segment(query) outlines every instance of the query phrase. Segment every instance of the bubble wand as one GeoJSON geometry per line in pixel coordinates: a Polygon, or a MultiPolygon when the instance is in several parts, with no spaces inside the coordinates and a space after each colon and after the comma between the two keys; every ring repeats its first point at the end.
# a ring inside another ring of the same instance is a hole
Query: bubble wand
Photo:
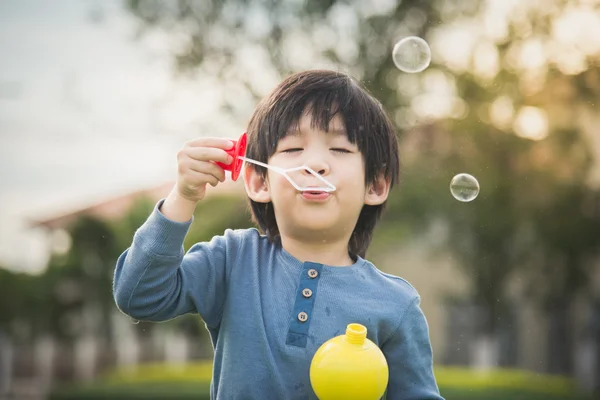
{"type": "Polygon", "coordinates": [[[230,164],[226,164],[219,162],[215,163],[227,171],[230,171],[232,180],[236,181],[241,171],[244,161],[267,168],[282,175],[289,181],[291,185],[299,191],[313,191],[332,192],[336,190],[335,186],[308,166],[303,166],[284,169],[280,167],[269,165],[265,163],[245,157],[247,141],[247,136],[244,132],[238,140],[231,140],[234,144],[233,148],[225,151],[234,158],[230,164]],[[288,173],[305,170],[325,184],[327,186],[321,187],[303,187],[299,185],[290,177],[288,173]]]}

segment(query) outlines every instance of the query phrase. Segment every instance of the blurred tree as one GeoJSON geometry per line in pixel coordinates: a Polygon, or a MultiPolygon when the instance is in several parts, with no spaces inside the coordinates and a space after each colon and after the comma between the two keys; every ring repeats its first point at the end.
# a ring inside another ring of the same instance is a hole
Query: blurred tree
{"type": "Polygon", "coordinates": [[[583,295],[592,302],[598,301],[589,284],[593,279],[593,269],[597,268],[599,248],[598,243],[600,235],[600,193],[592,191],[579,182],[564,182],[542,206],[532,212],[535,225],[543,227],[532,246],[531,259],[532,268],[527,268],[528,282],[527,293],[539,302],[546,311],[550,322],[548,333],[551,338],[548,342],[549,368],[551,373],[568,373],[573,369],[572,344],[575,340],[570,308],[577,299],[577,295],[583,295]]]}
{"type": "Polygon", "coordinates": [[[199,204],[193,218],[200,223],[192,224],[184,244],[186,250],[196,243],[210,240],[214,235],[222,235],[226,229],[240,229],[252,227],[251,219],[246,199],[241,196],[216,196],[212,197],[208,197],[199,204]]]}
{"type": "Polygon", "coordinates": [[[399,128],[404,157],[403,190],[390,198],[390,212],[384,225],[410,222],[415,232],[428,230],[432,221],[443,221],[447,230],[445,242],[472,283],[472,300],[486,311],[481,334],[492,335],[507,303],[505,287],[512,273],[527,267],[533,275],[551,273],[556,277],[569,277],[568,284],[560,279],[531,280],[543,290],[534,291],[548,304],[568,303],[587,282],[587,261],[599,244],[598,213],[583,215],[582,205],[596,197],[589,184],[592,153],[584,132],[583,114],[598,114],[595,99],[600,94],[599,45],[594,36],[600,21],[597,1],[510,2],[462,0],[406,1],[260,1],[230,0],[165,2],[156,0],[129,0],[126,7],[143,23],[139,26],[173,33],[177,71],[184,73],[200,73],[221,80],[223,109],[239,119],[247,119],[251,104],[285,75],[296,70],[323,67],[345,70],[364,82],[390,113],[399,128]],[[428,69],[421,74],[404,74],[393,65],[391,50],[396,41],[411,34],[426,38],[432,47],[433,59],[428,69]],[[448,184],[454,174],[467,171],[478,178],[482,186],[480,197],[467,205],[454,201],[448,193],[448,184]]]}
{"type": "Polygon", "coordinates": [[[109,226],[102,221],[84,216],[68,229],[72,242],[70,250],[64,255],[55,254],[51,256],[47,269],[42,275],[14,274],[8,271],[0,271],[2,275],[0,286],[2,299],[1,322],[17,337],[24,338],[50,333],[60,338],[73,339],[85,331],[97,331],[110,337],[108,313],[108,298],[112,303],[111,290],[112,277],[108,274],[114,268],[115,246],[114,238],[109,226]],[[87,304],[95,307],[85,308],[87,304]],[[86,315],[90,312],[100,314],[86,315]]]}
{"type": "Polygon", "coordinates": [[[44,312],[38,308],[43,298],[43,293],[38,292],[39,287],[36,283],[36,277],[26,274],[13,272],[6,269],[0,268],[0,330],[13,334],[18,337],[29,335],[31,331],[25,323],[32,318],[34,314],[44,312]]]}
{"type": "Polygon", "coordinates": [[[71,240],[70,250],[64,255],[56,254],[52,256],[45,274],[41,277],[48,291],[45,301],[53,309],[42,318],[37,318],[36,321],[45,321],[45,329],[65,338],[72,340],[83,334],[96,333],[110,340],[112,334],[110,316],[112,298],[111,294],[112,272],[118,251],[115,235],[108,223],[93,217],[83,216],[67,229],[71,240]]]}
{"type": "MultiPolygon", "coordinates": [[[[69,250],[63,254],[53,254],[44,273],[37,276],[16,273],[0,268],[0,329],[24,340],[39,335],[50,334],[70,342],[83,334],[93,332],[110,341],[114,332],[111,315],[115,308],[112,292],[112,283],[115,265],[120,254],[130,246],[135,232],[145,221],[155,205],[153,200],[142,198],[135,202],[127,214],[115,221],[106,221],[87,216],[81,217],[66,229],[71,239],[69,250]]],[[[244,228],[252,226],[244,199],[236,196],[216,196],[208,198],[198,206],[194,217],[203,221],[192,225],[185,243],[186,250],[195,242],[206,240],[228,228],[244,228]]],[[[182,329],[193,337],[206,337],[205,329],[195,316],[187,316],[166,323],[176,329],[182,329]]],[[[140,324],[135,329],[146,336],[151,332],[154,325],[140,324]]]]}

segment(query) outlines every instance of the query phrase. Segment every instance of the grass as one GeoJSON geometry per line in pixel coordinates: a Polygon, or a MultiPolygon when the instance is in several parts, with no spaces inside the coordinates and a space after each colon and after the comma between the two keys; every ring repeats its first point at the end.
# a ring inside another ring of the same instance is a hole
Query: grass
{"type": "Polygon", "coordinates": [[[507,391],[508,390],[538,393],[546,395],[554,395],[565,396],[572,395],[576,390],[575,384],[571,379],[561,376],[548,375],[538,374],[530,371],[513,369],[498,369],[487,372],[479,372],[472,370],[462,368],[444,367],[438,367],[435,372],[438,385],[450,391],[454,389],[463,390],[467,388],[475,392],[484,390],[488,391],[499,390],[507,391]]]}
{"type": "MultiPolygon", "coordinates": [[[[170,367],[163,364],[144,364],[135,369],[116,369],[107,373],[99,380],[91,385],[64,388],[53,393],[49,400],[68,400],[131,399],[135,400],[140,399],[154,400],[163,399],[181,400],[194,399],[198,400],[209,399],[212,365],[210,361],[186,364],[180,367],[170,367]]],[[[566,377],[537,374],[529,371],[501,369],[489,371],[484,373],[462,368],[446,367],[436,367],[435,374],[442,396],[447,400],[591,400],[590,398],[577,394],[574,382],[566,377]]]]}
{"type": "Polygon", "coordinates": [[[97,383],[89,385],[64,388],[55,391],[49,396],[49,400],[99,400],[103,399],[120,400],[161,400],[165,399],[174,400],[210,400],[210,388],[208,383],[178,382],[158,382],[156,383],[125,383],[115,384],[97,383]]]}

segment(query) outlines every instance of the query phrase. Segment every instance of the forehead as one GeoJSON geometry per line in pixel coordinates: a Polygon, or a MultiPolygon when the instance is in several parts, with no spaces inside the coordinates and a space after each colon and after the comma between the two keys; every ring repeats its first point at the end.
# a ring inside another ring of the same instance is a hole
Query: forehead
{"type": "Polygon", "coordinates": [[[347,133],[342,116],[338,113],[332,116],[329,121],[324,121],[316,118],[315,120],[311,112],[306,112],[301,115],[299,119],[288,128],[285,136],[302,136],[312,132],[326,133],[332,136],[347,136],[347,133]]]}

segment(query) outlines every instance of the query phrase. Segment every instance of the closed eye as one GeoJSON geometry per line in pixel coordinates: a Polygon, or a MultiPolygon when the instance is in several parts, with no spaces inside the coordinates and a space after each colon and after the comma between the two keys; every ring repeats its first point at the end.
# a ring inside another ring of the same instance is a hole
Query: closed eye
{"type": "Polygon", "coordinates": [[[280,151],[283,153],[291,153],[300,151],[304,150],[301,148],[289,148],[291,149],[287,149],[280,151]]]}
{"type": "Polygon", "coordinates": [[[340,153],[351,153],[351,151],[343,148],[333,148],[329,150],[340,153]]]}

